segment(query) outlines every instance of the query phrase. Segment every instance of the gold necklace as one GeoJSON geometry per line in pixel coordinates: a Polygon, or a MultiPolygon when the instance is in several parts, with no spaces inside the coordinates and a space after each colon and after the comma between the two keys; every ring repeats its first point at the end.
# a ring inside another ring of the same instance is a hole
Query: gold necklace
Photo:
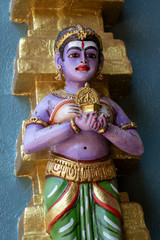
{"type": "Polygon", "coordinates": [[[57,91],[53,91],[52,94],[53,95],[60,98],[67,99],[75,99],[75,95],[64,90],[55,90],[57,91]]]}

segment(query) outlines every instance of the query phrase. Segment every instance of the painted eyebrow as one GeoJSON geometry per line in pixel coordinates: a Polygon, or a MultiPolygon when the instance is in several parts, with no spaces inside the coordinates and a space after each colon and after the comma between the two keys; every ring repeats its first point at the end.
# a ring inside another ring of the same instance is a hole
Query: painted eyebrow
{"type": "Polygon", "coordinates": [[[75,46],[76,47],[72,47],[67,50],[67,54],[70,50],[75,49],[81,51],[81,49],[80,48],[75,46]]]}
{"type": "Polygon", "coordinates": [[[97,48],[93,46],[89,46],[85,48],[85,51],[91,49],[95,49],[93,50],[97,51],[97,48]]]}

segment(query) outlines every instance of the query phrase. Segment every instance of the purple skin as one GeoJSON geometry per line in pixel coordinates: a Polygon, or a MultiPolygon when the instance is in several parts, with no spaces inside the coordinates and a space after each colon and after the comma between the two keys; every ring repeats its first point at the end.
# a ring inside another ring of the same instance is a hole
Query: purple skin
{"type": "MultiPolygon", "coordinates": [[[[108,98],[102,96],[102,99],[108,103],[114,108],[116,115],[116,119],[114,124],[107,123],[107,118],[102,115],[99,116],[95,113],[80,115],[80,110],[78,106],[74,104],[68,108],[68,112],[72,112],[77,114],[75,121],[77,125],[81,130],[80,134],[75,134],[71,128],[69,122],[64,122],[59,125],[57,124],[44,128],[40,125],[33,124],[28,126],[25,133],[24,142],[24,151],[28,154],[49,148],[56,153],[60,154],[72,159],[81,160],[94,160],[99,159],[109,154],[109,141],[125,152],[135,155],[140,156],[144,151],[142,142],[136,130],[123,130],[119,127],[126,123],[130,123],[130,121],[123,111],[115,102],[108,98]],[[103,134],[96,133],[97,131],[104,128],[108,124],[108,130],[103,134]]],[[[59,64],[62,66],[61,71],[63,71],[66,81],[66,85],[65,90],[75,94],[79,88],[83,87],[86,82],[90,82],[97,72],[98,62],[98,51],[93,48],[88,49],[86,46],[90,45],[93,46],[93,42],[84,42],[84,51],[82,48],[81,41],[73,41],[72,44],[68,43],[64,49],[64,62],[60,57],[60,53],[57,51],[55,58],[55,62],[57,69],[59,64]],[[89,67],[89,70],[79,70],[75,69],[80,65],[85,65],[89,67]]],[[[43,99],[37,106],[32,116],[32,117],[36,117],[49,123],[49,116],[52,112],[55,105],[63,100],[50,94],[43,99]]],[[[103,57],[100,64],[103,65],[103,57]]]]}

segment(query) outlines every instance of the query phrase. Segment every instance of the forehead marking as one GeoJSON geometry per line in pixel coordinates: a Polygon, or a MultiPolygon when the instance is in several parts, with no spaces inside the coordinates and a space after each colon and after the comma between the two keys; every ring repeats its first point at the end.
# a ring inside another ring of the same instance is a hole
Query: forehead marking
{"type": "Polygon", "coordinates": [[[84,41],[82,41],[82,50],[84,50],[84,41]]]}
{"type": "Polygon", "coordinates": [[[94,47],[98,50],[96,43],[92,41],[72,41],[67,44],[68,45],[68,49],[72,47],[77,47],[82,48],[82,43],[84,43],[85,48],[89,46],[93,46],[94,47]]]}

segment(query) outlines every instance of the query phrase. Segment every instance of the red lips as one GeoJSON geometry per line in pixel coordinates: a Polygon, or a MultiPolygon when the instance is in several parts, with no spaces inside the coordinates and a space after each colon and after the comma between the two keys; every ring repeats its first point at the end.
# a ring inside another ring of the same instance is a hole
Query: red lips
{"type": "Polygon", "coordinates": [[[89,66],[85,65],[79,65],[76,69],[76,70],[81,71],[86,71],[90,70],[89,66]]]}

